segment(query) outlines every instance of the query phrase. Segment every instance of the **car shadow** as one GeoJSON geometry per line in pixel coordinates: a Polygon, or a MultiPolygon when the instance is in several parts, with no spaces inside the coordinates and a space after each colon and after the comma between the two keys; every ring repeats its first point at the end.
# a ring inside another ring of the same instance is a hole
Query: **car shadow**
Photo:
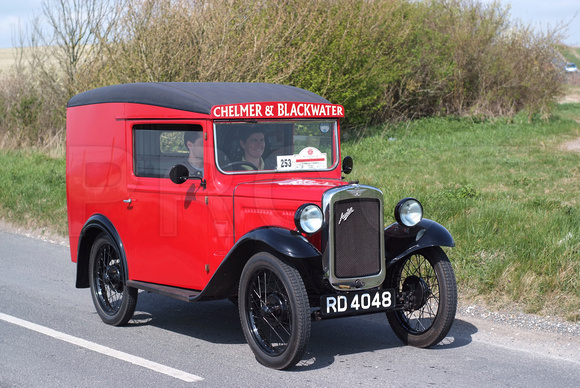
{"type": "MultiPolygon", "coordinates": [[[[140,292],[137,310],[128,326],[151,326],[217,344],[242,344],[246,343],[240,324],[237,308],[233,303],[227,300],[193,303],[187,303],[151,293],[140,292]]],[[[312,322],[310,341],[302,360],[289,371],[306,371],[324,368],[334,363],[336,355],[350,355],[396,348],[400,348],[405,346],[394,334],[384,314],[374,314],[325,320],[312,322]]],[[[437,345],[423,351],[435,351],[463,347],[472,342],[472,335],[478,332],[476,327],[467,321],[456,319],[447,337],[437,345]]]]}
{"type": "Polygon", "coordinates": [[[242,332],[236,306],[228,300],[188,303],[153,293],[140,291],[136,311],[127,326],[151,326],[214,343],[233,344],[242,344],[246,342],[242,332]]]}
{"type": "MultiPolygon", "coordinates": [[[[405,347],[392,330],[384,314],[378,314],[333,319],[312,323],[312,330],[308,349],[303,359],[291,370],[300,371],[319,369],[334,363],[336,355],[350,355],[367,352],[371,353],[375,351],[405,347]]],[[[438,344],[428,349],[416,349],[426,352],[457,348],[465,346],[472,342],[472,336],[478,331],[476,327],[468,322],[456,319],[448,335],[438,344]]]]}

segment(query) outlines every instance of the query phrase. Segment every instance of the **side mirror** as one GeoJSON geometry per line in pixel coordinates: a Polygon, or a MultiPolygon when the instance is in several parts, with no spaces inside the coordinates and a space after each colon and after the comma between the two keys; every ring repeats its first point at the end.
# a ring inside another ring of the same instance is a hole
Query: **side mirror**
{"type": "Polygon", "coordinates": [[[189,176],[189,171],[185,165],[181,164],[177,164],[172,167],[169,173],[169,176],[172,182],[176,184],[181,184],[185,182],[188,178],[189,176]]]}
{"type": "Polygon", "coordinates": [[[349,156],[345,156],[342,163],[342,172],[346,173],[344,174],[349,174],[352,172],[353,168],[353,158],[349,156]]]}

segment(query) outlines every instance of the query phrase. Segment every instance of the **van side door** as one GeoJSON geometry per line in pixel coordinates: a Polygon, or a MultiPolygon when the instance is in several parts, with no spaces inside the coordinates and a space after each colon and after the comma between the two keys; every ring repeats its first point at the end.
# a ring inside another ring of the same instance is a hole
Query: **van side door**
{"type": "Polygon", "coordinates": [[[207,269],[207,211],[204,190],[201,186],[201,179],[188,179],[185,183],[178,185],[169,180],[169,170],[176,164],[183,164],[189,167],[190,173],[203,178],[203,167],[197,171],[188,163],[189,151],[186,139],[188,135],[200,135],[203,143],[203,122],[182,122],[174,123],[165,121],[135,122],[127,121],[128,142],[128,164],[132,170],[127,176],[128,198],[125,199],[125,224],[120,232],[126,253],[129,279],[184,288],[201,290],[210,279],[207,269]]]}

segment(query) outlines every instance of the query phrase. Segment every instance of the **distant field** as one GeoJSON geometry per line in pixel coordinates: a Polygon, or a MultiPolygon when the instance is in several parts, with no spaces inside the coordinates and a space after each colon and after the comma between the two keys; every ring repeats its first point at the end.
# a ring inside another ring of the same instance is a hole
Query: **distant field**
{"type": "Polygon", "coordinates": [[[14,63],[14,57],[15,49],[11,48],[1,48],[0,51],[0,71],[5,71],[10,69],[10,68],[14,63]]]}
{"type": "MultiPolygon", "coordinates": [[[[18,54],[18,50],[14,48],[0,48],[0,72],[4,72],[10,70],[11,68],[15,63],[15,56],[18,54]]],[[[55,63],[56,65],[56,60],[55,63]]]]}
{"type": "MultiPolygon", "coordinates": [[[[16,53],[16,49],[12,48],[0,48],[0,71],[6,71],[10,69],[14,64],[14,57],[16,53]]],[[[567,62],[572,62],[580,65],[580,47],[563,47],[560,52],[567,62]]]]}

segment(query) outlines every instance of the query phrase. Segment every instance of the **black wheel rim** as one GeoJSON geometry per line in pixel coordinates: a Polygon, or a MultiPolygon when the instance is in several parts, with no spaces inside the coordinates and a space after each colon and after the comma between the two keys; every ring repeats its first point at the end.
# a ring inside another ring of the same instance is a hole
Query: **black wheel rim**
{"type": "Polygon", "coordinates": [[[418,254],[409,257],[401,267],[399,275],[397,279],[398,293],[404,295],[410,291],[403,286],[406,279],[414,277],[420,279],[423,289],[427,291],[423,296],[423,300],[419,307],[413,308],[408,308],[396,312],[397,318],[403,326],[409,333],[416,334],[421,334],[429,330],[432,326],[438,313],[440,302],[440,292],[439,281],[433,265],[423,256],[418,254]]]}
{"type": "Polygon", "coordinates": [[[246,313],[250,331],[254,340],[265,352],[271,356],[277,356],[284,352],[288,345],[292,331],[292,316],[288,293],[282,282],[276,274],[269,270],[262,269],[255,272],[248,286],[247,301],[247,308],[246,313]]]}
{"type": "Polygon", "coordinates": [[[115,315],[120,309],[122,304],[124,288],[123,279],[123,272],[120,258],[116,249],[109,244],[104,244],[98,251],[95,263],[94,280],[96,297],[99,304],[104,312],[108,315],[115,315]]]}

